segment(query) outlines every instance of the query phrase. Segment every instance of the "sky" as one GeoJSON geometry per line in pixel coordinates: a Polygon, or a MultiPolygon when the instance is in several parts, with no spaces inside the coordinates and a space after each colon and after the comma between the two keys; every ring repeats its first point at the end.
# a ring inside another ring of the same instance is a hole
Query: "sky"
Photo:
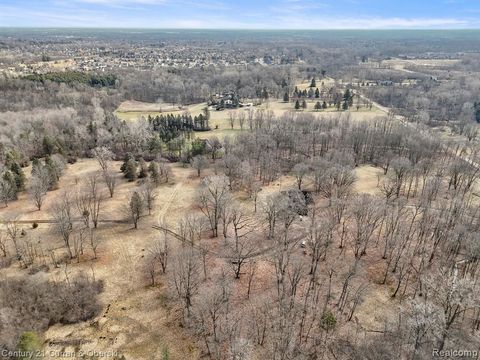
{"type": "Polygon", "coordinates": [[[170,28],[249,29],[480,29],[480,0],[281,0],[92,0],[0,0],[0,27],[94,27],[117,28],[170,28]]]}

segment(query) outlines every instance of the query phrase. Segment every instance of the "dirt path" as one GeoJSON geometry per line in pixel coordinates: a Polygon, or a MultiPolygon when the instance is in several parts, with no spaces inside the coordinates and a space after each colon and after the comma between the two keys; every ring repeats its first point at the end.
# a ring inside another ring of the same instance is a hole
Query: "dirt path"
{"type": "Polygon", "coordinates": [[[170,195],[158,213],[157,218],[157,223],[160,227],[163,223],[164,225],[165,217],[170,207],[177,196],[179,191],[183,186],[187,176],[187,174],[183,174],[182,176],[177,182],[172,190],[171,194],[170,195]]]}

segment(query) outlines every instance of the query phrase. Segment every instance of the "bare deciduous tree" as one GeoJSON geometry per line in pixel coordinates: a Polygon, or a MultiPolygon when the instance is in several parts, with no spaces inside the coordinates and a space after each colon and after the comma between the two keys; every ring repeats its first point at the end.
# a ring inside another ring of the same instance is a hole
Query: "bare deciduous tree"
{"type": "Polygon", "coordinates": [[[144,203],[148,211],[148,214],[151,215],[152,210],[154,206],[157,195],[156,194],[156,190],[153,183],[150,181],[146,181],[142,186],[140,191],[144,203]]]}
{"type": "Polygon", "coordinates": [[[225,206],[228,199],[229,191],[229,182],[227,177],[223,176],[210,176],[203,180],[199,195],[199,202],[201,210],[207,218],[211,228],[213,237],[218,237],[218,227],[222,212],[223,207],[225,206]]]}
{"type": "Polygon", "coordinates": [[[49,182],[47,177],[43,177],[40,175],[34,175],[31,179],[29,184],[28,189],[29,194],[33,200],[38,210],[42,210],[41,209],[44,199],[49,187],[49,182]]]}
{"type": "Polygon", "coordinates": [[[174,257],[172,265],[171,278],[172,284],[175,290],[177,297],[181,302],[188,318],[190,315],[190,311],[192,306],[193,298],[197,293],[200,282],[200,268],[199,255],[193,247],[190,246],[182,248],[178,254],[174,257]]]}
{"type": "Polygon", "coordinates": [[[70,242],[71,235],[74,229],[73,224],[74,219],[73,216],[73,204],[69,193],[65,192],[59,202],[53,206],[52,213],[55,220],[55,225],[56,231],[61,235],[66,249],[70,258],[73,258],[73,255],[70,242]]]}
{"type": "Polygon", "coordinates": [[[199,177],[201,176],[201,171],[208,167],[208,162],[206,158],[202,155],[196,155],[191,161],[191,163],[192,167],[196,170],[198,178],[199,177]]]}

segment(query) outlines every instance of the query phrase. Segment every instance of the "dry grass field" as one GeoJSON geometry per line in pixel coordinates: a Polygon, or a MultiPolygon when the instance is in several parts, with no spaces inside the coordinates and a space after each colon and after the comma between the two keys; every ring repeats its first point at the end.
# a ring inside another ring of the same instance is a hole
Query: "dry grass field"
{"type": "MultiPolygon", "coordinates": [[[[187,214],[200,213],[196,205],[196,193],[201,181],[192,168],[173,164],[171,182],[159,187],[157,201],[152,215],[143,217],[137,230],[127,223],[100,223],[98,233],[101,240],[98,259],[94,260],[86,253],[78,264],[74,261],[67,266],[51,267],[44,275],[51,279],[61,279],[82,272],[105,281],[105,290],[101,295],[102,313],[91,321],[70,325],[54,325],[45,332],[45,349],[52,354],[77,350],[116,351],[124,355],[126,359],[159,359],[166,350],[172,359],[199,359],[198,351],[180,324],[180,316],[177,309],[172,308],[167,298],[167,282],[162,278],[154,287],[150,286],[142,264],[149,248],[160,235],[152,226],[161,223],[175,230],[177,221],[187,214]]],[[[67,190],[72,191],[81,186],[85,180],[99,170],[99,164],[93,159],[87,159],[68,166],[59,183],[59,189],[48,193],[42,210],[37,212],[28,196],[22,193],[18,201],[11,202],[8,207],[0,209],[2,219],[16,218],[27,221],[52,219],[51,210],[67,190]]],[[[122,220],[125,216],[122,211],[131,193],[138,185],[134,182],[128,183],[118,171],[118,185],[113,199],[108,198],[102,206],[101,220],[122,220]]],[[[30,240],[39,242],[44,250],[52,249],[60,257],[65,250],[59,236],[52,234],[52,225],[41,223],[37,229],[32,229],[31,224],[21,224],[30,240]]],[[[377,325],[370,314],[379,312],[377,321],[381,321],[381,298],[388,300],[387,290],[380,288],[370,290],[380,292],[379,296],[372,297],[359,307],[358,318],[368,318],[373,327],[377,325]]],[[[372,193],[376,191],[377,174],[379,170],[369,166],[358,168],[356,191],[372,193]]],[[[284,176],[267,186],[263,186],[259,196],[259,208],[268,194],[296,186],[293,176],[284,176]]],[[[273,270],[267,259],[260,259],[257,279],[253,291],[261,291],[262,284],[271,278],[273,270]]],[[[253,210],[253,203],[243,192],[233,194],[243,205],[253,210]]],[[[225,266],[221,260],[211,258],[209,265],[213,275],[225,266]]],[[[219,239],[212,240],[208,236],[203,240],[206,247],[215,250],[219,245],[219,239]]],[[[26,271],[15,266],[1,271],[5,275],[15,275],[26,271]]],[[[201,175],[213,175],[213,165],[201,175]]],[[[181,245],[172,240],[173,249],[181,245]]],[[[115,169],[120,167],[120,162],[114,162],[115,169]]],[[[243,291],[241,283],[238,292],[243,291]]],[[[46,357],[52,359],[59,358],[55,356],[46,357]]]]}
{"type": "MultiPolygon", "coordinates": [[[[229,122],[229,112],[244,113],[247,119],[249,110],[254,110],[261,109],[265,111],[270,111],[277,117],[282,116],[285,112],[306,113],[312,114],[317,117],[341,116],[348,117],[354,121],[372,120],[383,114],[382,110],[374,106],[370,110],[369,108],[361,107],[357,110],[355,105],[350,111],[338,111],[333,107],[323,110],[317,111],[313,109],[317,99],[307,99],[307,109],[303,110],[295,110],[294,106],[296,102],[285,102],[275,99],[270,99],[257,106],[240,108],[232,110],[227,110],[217,111],[210,108],[210,118],[209,122],[211,129],[210,131],[198,133],[203,138],[207,138],[212,136],[216,136],[221,139],[226,136],[231,136],[237,134],[241,129],[237,119],[232,128],[229,122]]],[[[173,106],[166,104],[147,103],[136,101],[125,101],[119,107],[115,113],[121,120],[130,121],[134,121],[143,117],[154,116],[162,114],[174,114],[179,115],[186,111],[193,116],[199,115],[207,105],[206,103],[195,104],[183,107],[173,106]]],[[[299,89],[307,88],[309,84],[305,82],[298,85],[299,89]]],[[[248,120],[245,119],[244,129],[248,129],[248,120]]],[[[333,82],[333,79],[328,78],[324,81],[333,82]]]]}

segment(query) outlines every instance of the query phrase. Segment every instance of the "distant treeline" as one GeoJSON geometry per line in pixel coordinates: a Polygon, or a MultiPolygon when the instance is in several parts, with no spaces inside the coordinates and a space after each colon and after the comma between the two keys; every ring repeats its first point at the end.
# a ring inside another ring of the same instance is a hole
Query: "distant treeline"
{"type": "Polygon", "coordinates": [[[42,82],[49,81],[60,83],[65,83],[69,84],[78,83],[89,84],[87,85],[93,86],[110,87],[114,85],[117,79],[116,75],[110,74],[103,75],[91,74],[82,72],[74,71],[68,71],[66,72],[51,72],[43,74],[33,74],[25,76],[24,79],[32,81],[42,82]]]}

